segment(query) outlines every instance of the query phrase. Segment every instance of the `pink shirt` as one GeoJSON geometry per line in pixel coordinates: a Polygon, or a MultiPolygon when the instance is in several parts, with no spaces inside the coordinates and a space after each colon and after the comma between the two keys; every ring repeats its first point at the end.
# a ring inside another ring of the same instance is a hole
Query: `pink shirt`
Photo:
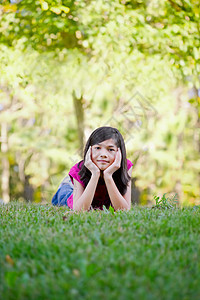
{"type": "MultiPolygon", "coordinates": [[[[92,207],[95,209],[97,209],[97,208],[102,210],[104,205],[107,207],[105,208],[109,208],[110,205],[112,205],[110,200],[106,186],[104,180],[100,178],[98,183],[92,203],[92,207]]],[[[73,178],[74,179],[76,179],[85,189],[85,185],[84,184],[80,179],[79,173],[80,169],[78,167],[78,163],[77,163],[70,169],[69,174],[73,184],[74,184],[73,178]]],[[[73,209],[73,194],[68,198],[67,202],[68,206],[72,209],[73,209]]],[[[133,163],[129,160],[127,158],[127,165],[128,171],[133,165],[133,163]]],[[[83,161],[80,164],[80,168],[82,167],[83,161]]]]}

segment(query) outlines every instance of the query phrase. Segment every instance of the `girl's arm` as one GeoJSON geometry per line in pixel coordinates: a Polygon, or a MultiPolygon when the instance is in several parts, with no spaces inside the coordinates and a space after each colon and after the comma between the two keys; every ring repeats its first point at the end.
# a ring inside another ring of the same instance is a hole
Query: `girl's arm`
{"type": "MultiPolygon", "coordinates": [[[[105,182],[108,192],[111,202],[115,210],[126,209],[124,210],[129,210],[131,207],[131,179],[129,182],[127,188],[127,190],[124,196],[122,196],[117,187],[113,179],[112,175],[108,174],[105,174],[104,177],[105,182]]],[[[131,176],[132,171],[132,167],[131,167],[128,172],[129,176],[131,176]]]]}
{"type": "Polygon", "coordinates": [[[99,178],[99,176],[92,175],[90,180],[85,189],[85,191],[83,187],[78,181],[74,179],[74,183],[73,200],[73,209],[77,211],[84,210],[89,210],[95,193],[99,178]]]}
{"type": "Polygon", "coordinates": [[[77,211],[84,210],[89,210],[95,193],[98,182],[100,175],[100,171],[96,165],[92,162],[91,157],[91,148],[90,146],[86,155],[84,164],[90,171],[92,175],[91,176],[90,180],[87,185],[85,189],[83,187],[77,180],[74,180],[73,203],[73,209],[77,211]]]}
{"type": "MultiPolygon", "coordinates": [[[[120,168],[121,162],[121,151],[119,147],[114,161],[104,172],[104,179],[108,192],[111,202],[115,210],[124,209],[129,210],[131,207],[131,179],[129,182],[127,188],[126,195],[122,196],[117,187],[114,181],[112,176],[114,172],[120,168]]],[[[132,170],[132,166],[127,173],[131,176],[132,170]]]]}

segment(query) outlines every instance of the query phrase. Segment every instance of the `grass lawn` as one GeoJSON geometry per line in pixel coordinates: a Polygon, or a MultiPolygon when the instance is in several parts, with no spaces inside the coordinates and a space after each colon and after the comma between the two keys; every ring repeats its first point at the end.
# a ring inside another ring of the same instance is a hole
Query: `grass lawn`
{"type": "Polygon", "coordinates": [[[66,209],[62,207],[53,207],[49,205],[28,205],[13,203],[0,207],[0,299],[4,300],[43,299],[120,299],[124,300],[129,299],[143,300],[148,299],[190,300],[200,299],[200,207],[177,209],[157,209],[134,207],[128,212],[94,211],[83,213],[69,214],[63,218],[66,209]]]}

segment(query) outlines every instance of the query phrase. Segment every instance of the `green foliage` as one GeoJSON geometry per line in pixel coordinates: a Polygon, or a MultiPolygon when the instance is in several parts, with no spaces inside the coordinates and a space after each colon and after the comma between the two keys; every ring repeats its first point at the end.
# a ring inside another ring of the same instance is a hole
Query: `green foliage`
{"type": "Polygon", "coordinates": [[[167,197],[166,196],[166,192],[162,197],[156,196],[154,196],[154,201],[155,199],[156,205],[152,207],[154,208],[163,209],[175,209],[177,207],[178,197],[177,199],[177,194],[174,195],[170,197],[171,196],[167,197]]]}
{"type": "Polygon", "coordinates": [[[111,205],[109,208],[109,211],[112,212],[110,213],[114,215],[115,211],[114,213],[114,209],[111,205]]]}
{"type": "Polygon", "coordinates": [[[110,205],[109,209],[105,208],[107,207],[103,205],[103,211],[106,213],[111,213],[113,216],[115,213],[114,208],[110,205]]]}
{"type": "Polygon", "coordinates": [[[0,292],[3,299],[67,299],[131,299],[133,295],[137,299],[173,299],[178,298],[199,300],[200,292],[199,282],[200,278],[200,262],[198,256],[200,248],[199,242],[200,226],[200,210],[189,208],[170,210],[158,210],[135,208],[127,212],[119,211],[113,215],[102,211],[91,211],[87,213],[82,212],[65,214],[65,209],[61,207],[52,207],[48,205],[26,205],[14,203],[1,207],[0,214],[0,277],[1,281],[0,292]]]}
{"type": "Polygon", "coordinates": [[[21,40],[25,47],[31,46],[41,51],[47,50],[49,48],[53,49],[61,47],[73,48],[78,46],[76,37],[75,35],[77,19],[74,14],[74,10],[76,7],[75,1],[63,1],[57,0],[53,2],[51,1],[34,1],[26,0],[24,1],[18,1],[18,3],[13,5],[9,3],[11,1],[4,1],[3,5],[0,6],[1,12],[0,18],[1,20],[1,29],[2,33],[0,41],[9,45],[15,45],[16,40],[21,40]]]}

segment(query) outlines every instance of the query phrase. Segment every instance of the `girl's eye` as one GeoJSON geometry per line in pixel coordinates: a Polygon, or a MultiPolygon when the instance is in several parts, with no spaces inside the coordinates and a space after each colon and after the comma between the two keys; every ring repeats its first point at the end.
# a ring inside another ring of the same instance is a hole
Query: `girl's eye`
{"type": "MultiPolygon", "coordinates": [[[[101,148],[102,147],[97,146],[93,148],[96,149],[97,149],[97,150],[101,148]]],[[[110,151],[116,151],[113,149],[107,149],[110,151]]]]}

